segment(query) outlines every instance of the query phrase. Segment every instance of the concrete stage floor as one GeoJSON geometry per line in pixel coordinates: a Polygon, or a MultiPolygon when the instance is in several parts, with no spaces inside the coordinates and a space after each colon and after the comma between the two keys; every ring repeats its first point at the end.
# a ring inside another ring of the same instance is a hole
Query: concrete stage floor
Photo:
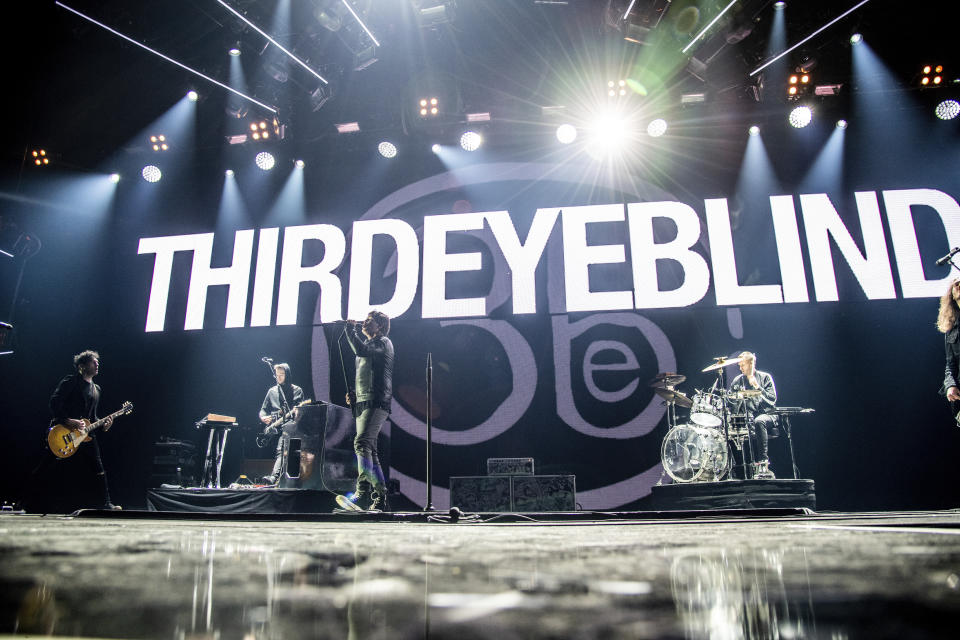
{"type": "Polygon", "coordinates": [[[611,521],[599,523],[472,523],[360,522],[345,515],[340,521],[185,520],[146,518],[81,518],[9,514],[0,515],[0,634],[46,634],[111,638],[444,638],[469,639],[586,638],[956,638],[960,621],[960,511],[909,513],[611,521]]]}

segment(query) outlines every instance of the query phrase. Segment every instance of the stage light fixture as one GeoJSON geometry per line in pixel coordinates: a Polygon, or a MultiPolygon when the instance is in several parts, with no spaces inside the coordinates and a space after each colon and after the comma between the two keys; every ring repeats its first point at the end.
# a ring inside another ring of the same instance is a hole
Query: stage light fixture
{"type": "Polygon", "coordinates": [[[153,135],[150,137],[150,141],[152,148],[155,152],[159,152],[168,150],[168,144],[167,146],[165,135],[159,134],[161,135],[153,135]]]}
{"type": "Polygon", "coordinates": [[[350,5],[347,0],[342,0],[342,4],[346,7],[350,14],[353,16],[364,31],[370,38],[373,42],[375,46],[380,46],[380,43],[368,27],[350,5]]]}
{"type": "Polygon", "coordinates": [[[463,150],[471,152],[477,150],[482,145],[483,139],[481,135],[474,131],[465,131],[460,138],[460,145],[463,150]]]}
{"type": "Polygon", "coordinates": [[[951,120],[960,115],[960,101],[949,99],[941,102],[936,106],[935,111],[936,117],[942,120],[951,120]]]}
{"type": "Polygon", "coordinates": [[[44,166],[49,164],[49,159],[45,150],[43,149],[32,150],[31,154],[34,160],[34,166],[44,166]]]}
{"type": "Polygon", "coordinates": [[[665,134],[668,126],[666,120],[659,118],[651,121],[647,127],[647,132],[650,137],[659,137],[665,134]]]}
{"type": "Polygon", "coordinates": [[[199,96],[197,92],[193,90],[192,90],[187,93],[187,98],[192,102],[197,102],[199,98],[199,96]]]}
{"type": "Polygon", "coordinates": [[[110,181],[115,184],[119,182],[121,177],[120,174],[116,173],[112,173],[109,177],[110,181]]]}
{"type": "Polygon", "coordinates": [[[775,10],[781,10],[785,8],[786,4],[787,3],[781,0],[779,0],[773,4],[775,10]]]}
{"type": "Polygon", "coordinates": [[[228,177],[233,177],[234,175],[234,171],[231,169],[227,169],[225,172],[225,176],[228,177]]]}
{"type": "Polygon", "coordinates": [[[431,145],[431,151],[436,154],[439,154],[441,150],[441,146],[439,144],[435,143],[431,145]]]}
{"type": "Polygon", "coordinates": [[[270,152],[259,152],[255,157],[255,163],[258,168],[264,171],[270,171],[275,165],[276,159],[270,152]]]}
{"type": "Polygon", "coordinates": [[[151,165],[147,165],[143,167],[141,174],[144,180],[150,183],[155,183],[161,180],[162,176],[162,172],[157,166],[151,165]]]}
{"type": "Polygon", "coordinates": [[[850,42],[852,45],[856,45],[862,42],[863,39],[862,34],[858,33],[853,33],[850,38],[850,42]]]}
{"type": "Polygon", "coordinates": [[[228,51],[229,56],[237,57],[241,55],[241,51],[239,47],[235,46],[236,47],[231,47],[228,51]]]}
{"type": "Polygon", "coordinates": [[[563,144],[570,144],[576,140],[578,133],[577,128],[570,124],[563,124],[558,126],[556,132],[556,136],[559,142],[563,144]]]}
{"type": "Polygon", "coordinates": [[[788,118],[790,125],[796,128],[803,128],[810,124],[812,120],[812,109],[807,106],[798,106],[791,111],[788,118]]]}
{"type": "Polygon", "coordinates": [[[489,112],[478,112],[474,113],[466,113],[466,122],[486,122],[491,120],[491,116],[489,112]]]}
{"type": "Polygon", "coordinates": [[[352,133],[360,131],[360,127],[358,122],[348,122],[342,123],[335,124],[335,128],[336,128],[339,134],[352,133]]]}
{"type": "Polygon", "coordinates": [[[301,159],[297,159],[295,162],[295,167],[298,169],[303,169],[305,166],[305,162],[301,159]]]}
{"type": "Polygon", "coordinates": [[[608,114],[601,116],[594,120],[590,129],[591,146],[599,150],[606,152],[611,152],[622,146],[628,136],[628,128],[623,120],[617,115],[608,114]]]}
{"type": "Polygon", "coordinates": [[[760,128],[756,125],[752,125],[748,130],[749,135],[752,136],[756,136],[760,134],[760,128]]]}
{"type": "Polygon", "coordinates": [[[266,140],[270,139],[270,132],[266,121],[258,121],[250,124],[250,138],[255,141],[266,140]]]}
{"type": "Polygon", "coordinates": [[[396,157],[397,153],[397,149],[395,145],[388,141],[381,141],[378,145],[378,153],[383,157],[388,159],[396,157]]]}
{"type": "Polygon", "coordinates": [[[627,92],[626,81],[622,79],[617,81],[609,80],[607,84],[608,90],[608,97],[625,96],[627,92]]]}
{"type": "Polygon", "coordinates": [[[845,129],[848,127],[848,123],[845,119],[841,119],[836,122],[836,127],[839,129],[845,129]]]}

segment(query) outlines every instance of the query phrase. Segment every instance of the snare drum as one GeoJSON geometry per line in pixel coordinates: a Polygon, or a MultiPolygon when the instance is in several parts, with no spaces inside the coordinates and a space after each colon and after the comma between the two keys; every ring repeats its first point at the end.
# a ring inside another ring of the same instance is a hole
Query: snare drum
{"type": "Polygon", "coordinates": [[[694,396],[690,414],[690,419],[695,423],[704,427],[716,427],[722,425],[722,419],[723,405],[722,398],[718,395],[701,391],[698,391],[694,396]]]}

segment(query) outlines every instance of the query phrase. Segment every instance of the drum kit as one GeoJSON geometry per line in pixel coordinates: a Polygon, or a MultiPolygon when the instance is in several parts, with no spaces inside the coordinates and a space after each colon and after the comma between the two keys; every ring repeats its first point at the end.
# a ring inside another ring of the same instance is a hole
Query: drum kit
{"type": "Polygon", "coordinates": [[[724,368],[741,362],[742,358],[719,357],[701,372],[717,371],[718,378],[709,391],[696,390],[692,398],[677,390],[676,386],[685,382],[686,376],[675,373],[660,373],[648,383],[667,405],[668,432],[663,442],[661,452],[664,472],[679,483],[720,481],[731,472],[732,462],[728,442],[739,450],[748,441],[749,417],[744,414],[731,414],[725,409],[729,401],[739,401],[760,396],[760,390],[750,389],[727,392],[724,379],[724,368]],[[678,424],[676,408],[690,409],[690,424],[678,424]]]}

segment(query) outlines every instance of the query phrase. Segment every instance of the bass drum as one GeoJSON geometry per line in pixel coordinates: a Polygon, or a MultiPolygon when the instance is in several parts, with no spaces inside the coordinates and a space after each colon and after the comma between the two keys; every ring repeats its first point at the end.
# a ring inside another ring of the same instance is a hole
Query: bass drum
{"type": "Polygon", "coordinates": [[[667,434],[662,445],[662,462],[665,472],[678,483],[719,481],[729,472],[729,458],[726,443],[719,430],[684,424],[672,428],[667,434]]]}

